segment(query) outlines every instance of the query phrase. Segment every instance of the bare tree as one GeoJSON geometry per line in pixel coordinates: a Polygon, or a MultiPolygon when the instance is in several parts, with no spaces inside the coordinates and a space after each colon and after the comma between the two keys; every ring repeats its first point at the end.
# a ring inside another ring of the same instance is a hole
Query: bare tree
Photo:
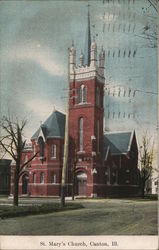
{"type": "Polygon", "coordinates": [[[143,14],[147,16],[147,17],[151,19],[143,28],[142,34],[139,36],[141,37],[148,40],[149,42],[149,47],[155,48],[157,47],[158,31],[157,33],[158,27],[157,23],[158,15],[158,0],[147,0],[147,5],[142,7],[143,14]]]}
{"type": "Polygon", "coordinates": [[[145,188],[147,183],[150,179],[152,175],[153,169],[154,150],[153,146],[151,142],[151,138],[148,138],[146,133],[143,137],[142,140],[142,145],[140,146],[139,155],[139,167],[140,171],[141,187],[141,194],[144,199],[145,193],[145,188]]]}
{"type": "Polygon", "coordinates": [[[158,0],[147,0],[150,5],[149,8],[152,7],[156,13],[157,11],[158,13],[158,0]]]}
{"type": "Polygon", "coordinates": [[[0,138],[0,145],[4,152],[10,155],[13,160],[15,161],[14,178],[14,195],[13,204],[14,206],[18,206],[19,181],[20,177],[22,174],[25,166],[26,168],[28,164],[28,163],[32,161],[36,156],[39,153],[37,152],[29,159],[26,162],[22,163],[22,154],[25,147],[26,141],[23,134],[25,126],[26,126],[27,122],[26,120],[22,120],[20,123],[17,119],[15,120],[11,119],[8,115],[8,117],[4,116],[0,122],[0,127],[1,131],[0,138]]]}

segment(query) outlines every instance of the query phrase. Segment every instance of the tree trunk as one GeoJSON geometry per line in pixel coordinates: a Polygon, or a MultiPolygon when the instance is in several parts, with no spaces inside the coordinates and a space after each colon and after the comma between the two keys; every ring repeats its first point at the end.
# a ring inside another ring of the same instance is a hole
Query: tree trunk
{"type": "Polygon", "coordinates": [[[65,205],[65,185],[61,185],[61,207],[63,208],[65,205]]]}
{"type": "Polygon", "coordinates": [[[75,174],[73,170],[73,172],[72,185],[72,200],[74,200],[75,186],[75,175],[74,177],[75,174]]]}
{"type": "Polygon", "coordinates": [[[73,166],[72,179],[72,200],[74,200],[75,190],[75,174],[76,162],[74,162],[73,166]]]}
{"type": "Polygon", "coordinates": [[[142,182],[141,191],[141,195],[143,199],[145,196],[145,182],[142,182]]]}
{"type": "Polygon", "coordinates": [[[18,206],[18,201],[19,187],[19,177],[17,172],[15,169],[14,178],[14,195],[13,204],[14,206],[18,206]]]}

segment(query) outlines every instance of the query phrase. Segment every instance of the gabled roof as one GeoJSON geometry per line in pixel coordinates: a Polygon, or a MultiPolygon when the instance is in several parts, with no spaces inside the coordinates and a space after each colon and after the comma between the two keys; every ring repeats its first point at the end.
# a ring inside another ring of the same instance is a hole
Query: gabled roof
{"type": "Polygon", "coordinates": [[[40,127],[34,134],[31,139],[36,139],[38,138],[40,133],[44,133],[43,134],[45,138],[45,139],[55,137],[59,137],[64,138],[65,130],[65,114],[62,113],[56,110],[56,111],[53,112],[48,118],[40,127]]]}
{"type": "Polygon", "coordinates": [[[106,154],[108,149],[110,149],[112,155],[114,155],[127,154],[130,149],[132,141],[133,135],[134,135],[134,131],[130,131],[128,132],[109,132],[104,134],[103,143],[103,156],[105,157],[106,154]]]}

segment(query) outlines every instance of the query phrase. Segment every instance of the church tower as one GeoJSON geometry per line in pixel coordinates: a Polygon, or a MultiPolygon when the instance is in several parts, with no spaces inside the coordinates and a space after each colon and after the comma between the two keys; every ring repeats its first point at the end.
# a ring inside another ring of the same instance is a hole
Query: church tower
{"type": "Polygon", "coordinates": [[[102,193],[101,186],[104,173],[103,158],[103,119],[104,109],[103,102],[105,78],[104,73],[105,53],[102,47],[98,58],[97,51],[97,46],[94,38],[91,43],[90,17],[89,10],[88,11],[88,24],[86,38],[86,46],[84,53],[81,51],[78,64],[76,64],[76,50],[73,43],[69,52],[70,76],[70,88],[69,111],[69,162],[68,166],[69,178],[69,184],[74,180],[75,195],[84,196],[97,196],[102,193]]]}

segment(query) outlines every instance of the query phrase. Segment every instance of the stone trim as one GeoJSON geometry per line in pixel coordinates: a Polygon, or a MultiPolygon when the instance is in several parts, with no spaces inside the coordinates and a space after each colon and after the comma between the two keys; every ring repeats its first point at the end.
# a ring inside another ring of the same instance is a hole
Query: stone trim
{"type": "Polygon", "coordinates": [[[81,71],[78,72],[78,70],[75,71],[75,74],[70,74],[70,80],[76,80],[76,81],[80,80],[80,81],[84,79],[91,79],[95,77],[97,77],[97,78],[100,82],[105,83],[105,79],[104,74],[100,75],[101,74],[97,71],[99,71],[98,69],[96,70],[97,69],[91,70],[88,69],[84,71],[79,72],[81,71]]]}

